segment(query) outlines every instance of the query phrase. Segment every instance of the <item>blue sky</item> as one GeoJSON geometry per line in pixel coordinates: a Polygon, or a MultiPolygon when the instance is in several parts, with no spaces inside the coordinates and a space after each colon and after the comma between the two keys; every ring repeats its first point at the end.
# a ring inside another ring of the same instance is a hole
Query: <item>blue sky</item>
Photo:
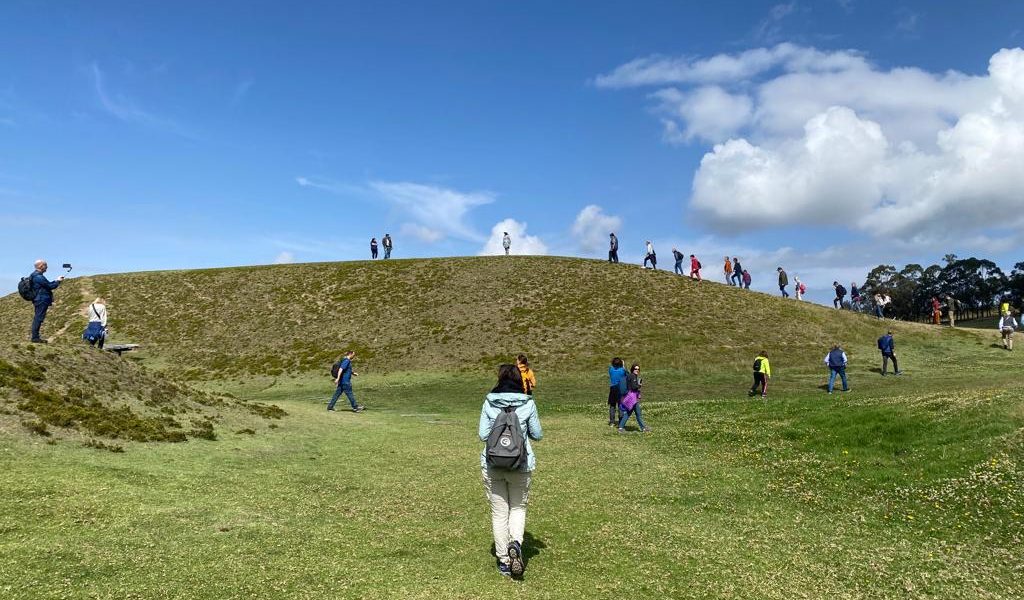
{"type": "Polygon", "coordinates": [[[1019,159],[1024,152],[1024,53],[1024,5],[1014,2],[598,2],[280,2],[70,3],[12,0],[0,7],[0,284],[10,291],[36,258],[75,263],[75,274],[366,258],[370,236],[394,235],[397,257],[471,255],[495,251],[495,235],[512,230],[515,252],[602,257],[608,228],[619,231],[624,260],[640,262],[644,239],[652,239],[668,269],[671,246],[699,254],[712,277],[724,253],[743,255],[760,288],[770,291],[778,263],[823,294],[833,279],[858,280],[876,263],[934,262],[947,252],[991,257],[1005,267],[1023,259],[1024,203],[1019,159]]]}

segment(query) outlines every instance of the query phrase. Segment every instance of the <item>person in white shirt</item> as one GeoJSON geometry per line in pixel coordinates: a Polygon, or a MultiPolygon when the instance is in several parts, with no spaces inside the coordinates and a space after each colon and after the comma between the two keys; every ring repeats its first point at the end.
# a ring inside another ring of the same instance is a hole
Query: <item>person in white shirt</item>
{"type": "Polygon", "coordinates": [[[511,239],[508,232],[503,232],[502,245],[505,251],[505,255],[509,255],[511,244],[511,239]]]}
{"type": "Polygon", "coordinates": [[[103,349],[107,332],[107,308],[105,304],[105,300],[101,297],[97,297],[86,310],[89,321],[87,328],[83,334],[83,338],[92,346],[98,346],[99,349],[103,349]]]}

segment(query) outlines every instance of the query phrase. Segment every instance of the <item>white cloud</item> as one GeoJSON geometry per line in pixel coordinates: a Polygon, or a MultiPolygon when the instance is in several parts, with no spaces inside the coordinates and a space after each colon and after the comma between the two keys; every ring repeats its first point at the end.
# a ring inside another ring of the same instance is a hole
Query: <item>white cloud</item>
{"type": "Polygon", "coordinates": [[[1024,165],[1024,50],[1002,49],[991,58],[987,75],[971,76],[956,72],[932,73],[914,67],[879,70],[854,51],[830,52],[784,44],[703,59],[645,59],[624,65],[597,83],[608,86],[677,84],[654,92],[668,141],[680,143],[701,139],[717,142],[702,160],[693,182],[691,205],[713,225],[727,232],[766,226],[836,225],[890,239],[896,238],[917,244],[933,244],[942,240],[973,241],[990,248],[1007,247],[1020,238],[1024,165]],[[742,98],[753,103],[748,114],[742,98]]]}
{"type": "Polygon", "coordinates": [[[511,238],[511,246],[510,253],[514,255],[542,255],[547,253],[548,247],[539,237],[527,235],[527,223],[508,218],[494,225],[490,235],[478,255],[504,255],[504,250],[502,242],[504,232],[508,232],[511,238]]]}
{"type": "Polygon", "coordinates": [[[273,264],[290,264],[295,262],[295,257],[291,252],[285,251],[281,251],[275,258],[273,264]]]}
{"type": "Polygon", "coordinates": [[[582,209],[575,219],[571,232],[583,252],[591,253],[607,247],[609,243],[609,234],[616,231],[621,227],[622,219],[616,216],[604,214],[603,209],[596,205],[588,205],[582,209]]]}
{"type": "Polygon", "coordinates": [[[482,242],[486,237],[466,221],[471,209],[494,202],[495,195],[486,191],[467,192],[431,185],[408,182],[392,182],[374,181],[362,186],[348,184],[327,179],[299,176],[294,179],[298,185],[323,191],[338,195],[354,197],[370,197],[385,201],[397,211],[402,219],[408,220],[405,226],[410,233],[422,241],[432,243],[450,236],[464,241],[482,242]]]}
{"type": "Polygon", "coordinates": [[[435,243],[442,240],[445,236],[443,232],[420,225],[412,223],[406,223],[401,226],[400,233],[401,237],[406,237],[413,238],[425,243],[435,243]]]}
{"type": "Polygon", "coordinates": [[[94,61],[90,66],[89,73],[91,77],[96,98],[101,108],[109,115],[124,122],[136,124],[182,136],[191,139],[195,139],[196,135],[187,131],[179,124],[172,120],[154,114],[141,108],[134,100],[122,94],[109,91],[106,82],[106,75],[94,61]]]}

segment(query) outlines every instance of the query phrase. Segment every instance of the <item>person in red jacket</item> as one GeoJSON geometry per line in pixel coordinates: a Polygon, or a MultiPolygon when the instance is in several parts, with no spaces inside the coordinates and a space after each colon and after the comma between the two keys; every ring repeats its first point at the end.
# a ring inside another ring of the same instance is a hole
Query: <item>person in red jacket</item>
{"type": "Polygon", "coordinates": [[[701,279],[700,269],[701,271],[702,266],[698,259],[692,253],[690,256],[691,265],[691,269],[690,274],[691,279],[696,278],[700,283],[701,279]]]}
{"type": "Polygon", "coordinates": [[[939,325],[941,321],[941,305],[936,297],[932,297],[931,301],[932,309],[933,322],[935,325],[939,325]]]}

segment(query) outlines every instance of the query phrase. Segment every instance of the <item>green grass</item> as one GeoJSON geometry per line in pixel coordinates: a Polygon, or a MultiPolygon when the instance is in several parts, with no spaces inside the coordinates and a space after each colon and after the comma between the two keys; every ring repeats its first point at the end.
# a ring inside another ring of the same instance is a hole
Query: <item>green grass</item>
{"type": "MultiPolygon", "coordinates": [[[[1019,551],[1024,535],[1024,393],[1018,356],[998,349],[996,334],[894,323],[903,377],[880,378],[874,342],[885,326],[867,317],[595,261],[519,257],[289,266],[104,276],[63,285],[46,332],[68,329],[47,348],[15,343],[0,354],[0,598],[708,598],[1020,598],[1024,589],[1019,551]],[[541,382],[537,398],[544,427],[527,524],[528,577],[518,584],[499,578],[490,555],[490,523],[479,474],[477,418],[496,363],[520,351],[529,352],[541,382]],[[654,433],[619,435],[606,426],[606,363],[612,354],[642,361],[647,375],[643,412],[654,433]],[[120,359],[81,347],[79,303],[98,292],[109,297],[116,340],[142,342],[144,351],[120,359]],[[359,415],[323,410],[332,387],[326,373],[336,351],[359,348],[357,394],[370,410],[359,415]],[[851,358],[851,394],[825,395],[822,356],[832,340],[842,341],[851,358]],[[770,351],[774,375],[769,401],[747,399],[750,363],[761,348],[770,351]],[[155,422],[186,436],[180,444],[141,434],[155,422]],[[124,431],[100,428],[129,422],[124,431]]],[[[25,302],[0,298],[0,330],[18,337],[28,315],[25,302]]]]}

